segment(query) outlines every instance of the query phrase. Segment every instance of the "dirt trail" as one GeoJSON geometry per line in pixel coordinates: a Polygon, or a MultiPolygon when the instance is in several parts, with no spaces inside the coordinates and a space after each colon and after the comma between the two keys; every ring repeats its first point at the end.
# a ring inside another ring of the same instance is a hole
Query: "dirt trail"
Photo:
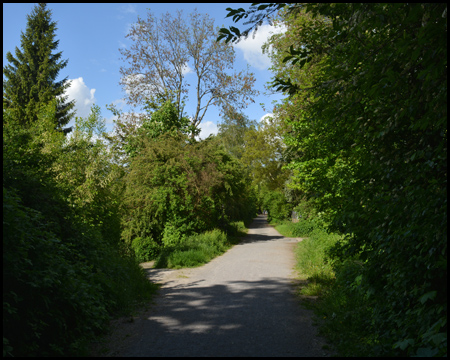
{"type": "Polygon", "coordinates": [[[174,270],[160,269],[146,269],[152,281],[164,283],[153,307],[129,323],[122,322],[118,328],[109,352],[102,355],[111,356],[328,356],[329,352],[322,349],[323,339],[316,337],[316,330],[312,325],[311,312],[300,307],[299,302],[295,297],[292,284],[295,280],[293,247],[298,240],[283,237],[273,228],[268,225],[265,216],[257,216],[243,241],[218,258],[199,268],[174,270]]]}

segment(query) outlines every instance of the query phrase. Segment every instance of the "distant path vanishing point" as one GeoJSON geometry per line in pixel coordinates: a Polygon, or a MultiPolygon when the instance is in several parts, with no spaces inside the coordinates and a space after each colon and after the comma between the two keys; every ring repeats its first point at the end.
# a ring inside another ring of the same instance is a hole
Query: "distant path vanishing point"
{"type": "Polygon", "coordinates": [[[324,341],[316,335],[316,330],[312,324],[310,311],[302,308],[295,296],[292,283],[295,277],[293,248],[297,240],[283,237],[267,223],[266,216],[261,215],[254,219],[247,235],[242,242],[204,266],[197,268],[175,270],[161,269],[147,269],[150,279],[163,284],[152,308],[133,322],[124,326],[129,326],[127,336],[120,347],[108,355],[121,356],[305,356],[327,356],[330,352],[322,349],[324,341]]]}

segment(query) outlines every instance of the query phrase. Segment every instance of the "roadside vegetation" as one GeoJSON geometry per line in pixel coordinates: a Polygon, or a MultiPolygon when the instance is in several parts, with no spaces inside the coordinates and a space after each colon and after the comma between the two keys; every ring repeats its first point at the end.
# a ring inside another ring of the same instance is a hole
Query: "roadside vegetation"
{"type": "MultiPolygon", "coordinates": [[[[223,253],[245,233],[245,225],[256,213],[256,195],[247,170],[232,151],[240,152],[238,140],[232,149],[226,146],[235,134],[243,135],[251,122],[232,106],[241,107],[248,95],[252,94],[252,74],[242,74],[225,83],[220,83],[223,94],[215,93],[209,104],[224,105],[225,120],[219,136],[203,140],[195,139],[206,108],[191,120],[182,111],[186,97],[173,91],[187,85],[168,86],[151,99],[133,91],[128,92],[130,103],[143,107],[133,119],[110,106],[117,118],[114,132],[108,133],[99,106],[94,105],[86,118],[75,117],[73,102],[67,102],[64,92],[68,86],[67,79],[56,81],[59,72],[68,64],[57,51],[56,26],[45,3],[36,6],[28,18],[27,29],[15,54],[7,54],[8,63],[3,70],[3,356],[73,356],[88,355],[90,343],[108,331],[112,319],[131,314],[138,309],[148,305],[158,286],[149,281],[139,263],[156,258],[157,266],[174,268],[198,266],[223,253]],[[74,119],[74,127],[66,127],[74,119]]],[[[201,21],[204,27],[195,29],[200,50],[192,54],[219,67],[221,62],[233,63],[234,53],[230,45],[216,46],[212,20],[204,14],[190,14],[191,21],[201,21]],[[204,40],[209,37],[212,41],[208,49],[204,40]]],[[[213,77],[198,73],[202,89],[210,93],[211,82],[229,80],[217,67],[213,77]]],[[[180,26],[189,26],[180,15],[176,18],[180,26]]],[[[124,73],[127,91],[131,86],[129,79],[124,73]]],[[[207,98],[204,94],[197,99],[199,104],[207,98]]]]}
{"type": "Polygon", "coordinates": [[[217,32],[209,16],[194,12],[184,19],[182,12],[157,20],[151,15],[130,27],[129,37],[135,44],[123,53],[122,84],[127,104],[135,109],[125,113],[111,105],[107,107],[115,116],[114,132],[108,133],[99,107],[94,105],[88,118],[77,117],[63,92],[68,88],[67,78],[57,82],[58,73],[68,64],[57,51],[56,26],[45,3],[37,5],[30,17],[16,57],[8,52],[3,87],[3,356],[74,356],[86,354],[89,342],[108,330],[109,321],[148,303],[157,287],[146,278],[138,263],[154,260],[157,267],[179,268],[199,266],[222,254],[244,235],[246,226],[258,212],[267,211],[269,221],[285,236],[303,238],[296,248],[298,272],[305,281],[299,294],[310,298],[321,330],[343,356],[447,356],[447,4],[418,3],[378,4],[329,3],[291,4],[253,4],[250,9],[227,9],[235,23],[246,18],[246,32],[234,27],[217,32]],[[254,121],[241,112],[256,93],[254,75],[248,71],[233,73],[234,50],[230,43],[245,37],[266,20],[284,30],[271,35],[263,48],[271,60],[274,79],[266,88],[286,95],[261,122],[254,121]],[[199,141],[200,124],[210,104],[222,109],[218,134],[199,141]],[[184,113],[189,85],[196,87],[196,114],[184,113]],[[195,68],[196,82],[187,85],[183,73],[186,64],[206,64],[195,68]],[[298,214],[298,222],[292,223],[292,212],[298,214]]]}
{"type": "MultiPolygon", "coordinates": [[[[271,221],[289,220],[291,211],[304,201],[315,210],[317,216],[302,217],[298,225],[281,225],[280,230],[309,236],[298,245],[300,271],[310,280],[303,292],[320,294],[316,309],[320,317],[323,331],[335,344],[342,356],[447,356],[447,25],[447,4],[316,3],[302,4],[271,3],[252,5],[249,10],[228,8],[228,16],[235,22],[244,21],[245,32],[233,27],[220,29],[219,39],[226,42],[240,41],[266,21],[285,30],[273,35],[263,47],[272,61],[273,80],[268,87],[284,93],[287,97],[275,106],[273,113],[284,145],[273,157],[279,159],[281,168],[289,173],[282,186],[271,188],[274,205],[264,204],[271,221]]],[[[268,175],[273,180],[275,172],[272,168],[268,175]]]]}
{"type": "Polygon", "coordinates": [[[186,237],[175,245],[163,249],[156,258],[154,267],[159,268],[173,268],[196,267],[207,263],[214,258],[222,254],[234,245],[240,242],[242,237],[246,235],[248,229],[245,227],[243,221],[230,224],[227,233],[217,229],[199,234],[196,234],[186,237]]]}

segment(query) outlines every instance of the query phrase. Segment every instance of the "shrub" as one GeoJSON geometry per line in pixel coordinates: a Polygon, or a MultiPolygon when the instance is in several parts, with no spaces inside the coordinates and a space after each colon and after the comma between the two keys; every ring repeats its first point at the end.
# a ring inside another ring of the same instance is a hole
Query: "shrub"
{"type": "Polygon", "coordinates": [[[238,161],[219,149],[213,141],[208,140],[196,142],[183,136],[173,136],[166,134],[154,139],[143,139],[143,146],[140,152],[130,160],[130,170],[125,177],[126,189],[124,196],[124,209],[128,214],[123,220],[123,239],[130,244],[135,237],[150,237],[166,246],[174,246],[183,241],[183,237],[220,227],[224,229],[231,222],[248,217],[254,207],[248,205],[254,202],[253,192],[249,186],[248,175],[243,167],[238,161]]]}
{"type": "Polygon", "coordinates": [[[144,238],[140,237],[136,237],[132,243],[132,247],[134,251],[136,259],[139,263],[149,261],[155,259],[161,251],[161,246],[154,241],[151,237],[146,237],[144,238]]]}
{"type": "MultiPolygon", "coordinates": [[[[80,350],[79,345],[86,339],[104,328],[108,316],[105,305],[105,298],[100,286],[83,255],[68,244],[64,244],[52,231],[53,226],[47,223],[40,212],[23,206],[13,191],[3,188],[3,219],[4,223],[3,234],[3,297],[4,315],[3,322],[4,336],[8,341],[11,348],[10,355],[18,356],[68,354],[73,354],[80,350]]],[[[95,242],[95,235],[88,229],[84,229],[90,241],[95,242]]]]}
{"type": "Polygon", "coordinates": [[[280,191],[269,191],[264,194],[263,206],[268,212],[268,221],[271,222],[272,220],[277,221],[281,221],[285,220],[289,218],[292,207],[291,205],[287,203],[284,193],[280,191]]]}
{"type": "Polygon", "coordinates": [[[179,228],[169,223],[167,223],[164,228],[163,234],[162,241],[164,247],[176,247],[183,243],[185,236],[186,235],[182,234],[179,228]]]}
{"type": "Polygon", "coordinates": [[[299,221],[298,222],[293,224],[293,235],[297,237],[306,236],[308,236],[316,229],[315,222],[311,220],[299,219],[299,221]]]}

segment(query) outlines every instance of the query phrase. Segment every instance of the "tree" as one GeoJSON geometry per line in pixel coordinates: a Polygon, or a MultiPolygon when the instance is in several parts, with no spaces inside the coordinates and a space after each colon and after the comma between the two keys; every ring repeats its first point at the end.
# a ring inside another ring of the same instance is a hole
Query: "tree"
{"type": "Polygon", "coordinates": [[[189,134],[198,134],[197,129],[192,129],[189,119],[184,116],[181,119],[175,105],[170,98],[158,95],[154,102],[146,101],[145,109],[146,115],[139,124],[134,117],[130,119],[133,121],[120,121],[124,114],[113,106],[107,108],[119,117],[115,122],[115,132],[114,136],[104,135],[116,152],[121,153],[121,159],[118,160],[124,165],[127,164],[130,157],[134,157],[141,150],[145,138],[150,139],[155,139],[162,135],[167,134],[177,135],[178,133],[186,135],[189,134]]]}
{"type": "Polygon", "coordinates": [[[155,288],[148,280],[134,258],[124,256],[120,240],[119,201],[121,197],[120,169],[110,160],[114,157],[100,140],[93,141],[94,132],[101,133],[104,129],[104,122],[99,117],[99,107],[94,107],[88,119],[76,119],[75,130],[70,138],[55,129],[56,115],[56,98],[50,103],[41,107],[36,121],[24,127],[14,110],[10,108],[3,111],[3,336],[3,356],[44,356],[79,355],[87,351],[86,347],[95,335],[106,329],[110,315],[126,312],[136,300],[145,298],[155,288]]]}
{"type": "Polygon", "coordinates": [[[251,129],[255,129],[257,124],[255,120],[250,121],[247,116],[232,108],[230,108],[223,116],[223,121],[218,126],[218,132],[217,136],[221,143],[227,151],[238,159],[241,159],[244,151],[244,135],[251,129]]]}
{"type": "Polygon", "coordinates": [[[289,172],[281,167],[284,165],[283,156],[285,146],[282,141],[282,131],[278,123],[272,118],[265,119],[259,124],[258,129],[252,128],[247,131],[244,137],[244,143],[245,145],[241,160],[244,165],[251,169],[251,174],[254,185],[258,185],[266,187],[270,190],[283,190],[285,182],[289,176],[289,172]]]}
{"type": "Polygon", "coordinates": [[[46,9],[46,3],[41,3],[33,9],[32,14],[27,16],[27,26],[25,34],[21,34],[21,50],[16,47],[16,58],[9,52],[5,55],[10,64],[3,68],[3,74],[6,78],[3,82],[3,107],[12,109],[17,112],[22,124],[26,125],[37,120],[40,107],[45,105],[57,97],[56,128],[67,134],[72,128],[62,128],[69,123],[73,115],[71,111],[75,105],[74,101],[66,102],[68,96],[64,96],[64,92],[70,85],[66,78],[60,81],[55,81],[59,73],[67,64],[68,60],[60,60],[62,52],[52,53],[58,48],[59,40],[55,41],[56,23],[51,21],[51,10],[46,9]]]}
{"type": "Polygon", "coordinates": [[[130,169],[126,177],[126,190],[124,196],[124,203],[128,211],[123,221],[124,230],[123,237],[128,244],[138,237],[161,243],[166,228],[176,228],[178,233],[183,236],[227,226],[232,221],[247,219],[251,201],[251,192],[248,187],[247,176],[241,164],[234,158],[219,148],[213,138],[198,142],[190,143],[185,135],[180,134],[174,135],[166,133],[155,139],[144,138],[144,145],[140,152],[131,159],[130,169]]]}
{"type": "MultiPolygon", "coordinates": [[[[295,21],[305,21],[297,31],[287,32],[286,37],[291,36],[280,49],[277,65],[279,77],[273,83],[278,90],[290,95],[292,102],[284,108],[286,121],[291,127],[291,133],[284,139],[298,152],[289,166],[293,171],[293,186],[302,189],[323,210],[329,212],[333,230],[346,234],[346,239],[333,249],[332,256],[341,262],[357,260],[361,262],[356,279],[348,279],[359,291],[371,312],[370,327],[374,354],[443,356],[447,351],[446,315],[447,311],[447,190],[447,56],[447,4],[309,4],[298,7],[293,19],[285,18],[295,29],[295,21]]],[[[249,13],[242,9],[229,12],[242,18],[249,13]]],[[[234,36],[230,31],[222,33],[222,37],[232,41],[234,36]]]]}
{"type": "MultiPolygon", "coordinates": [[[[128,62],[130,66],[121,68],[121,84],[126,92],[127,103],[134,106],[144,106],[147,101],[153,102],[158,95],[170,99],[176,106],[180,120],[184,115],[184,105],[187,98],[188,88],[192,83],[195,88],[195,111],[191,116],[192,137],[204,117],[207,110],[211,105],[220,106],[224,112],[231,106],[237,109],[241,109],[247,106],[248,102],[253,102],[252,97],[258,92],[252,89],[255,79],[248,70],[228,75],[227,69],[232,69],[235,57],[233,48],[227,44],[220,44],[215,41],[218,32],[214,29],[214,22],[207,14],[191,13],[187,21],[182,15],[182,11],[178,11],[176,17],[168,13],[158,20],[149,12],[146,20],[138,18],[138,22],[133,24],[127,37],[131,38],[134,42],[130,49],[120,49],[124,60],[128,62]],[[197,77],[191,83],[185,79],[189,76],[197,77]]],[[[141,118],[146,115],[136,115],[141,118]]]]}

